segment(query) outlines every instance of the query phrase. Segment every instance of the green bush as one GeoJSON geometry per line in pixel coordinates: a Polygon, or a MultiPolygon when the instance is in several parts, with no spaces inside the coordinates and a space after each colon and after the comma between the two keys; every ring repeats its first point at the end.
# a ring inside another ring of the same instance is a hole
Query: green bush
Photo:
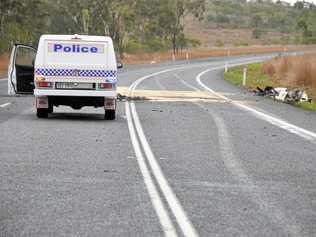
{"type": "Polygon", "coordinates": [[[144,47],[141,43],[134,39],[130,39],[126,45],[125,44],[125,49],[127,53],[132,53],[143,50],[144,48],[144,47]]]}
{"type": "Polygon", "coordinates": [[[215,43],[215,46],[218,47],[223,47],[226,45],[219,39],[217,39],[215,43]]]}
{"type": "Polygon", "coordinates": [[[235,41],[233,45],[236,47],[242,47],[249,46],[249,43],[248,42],[238,41],[236,43],[235,41]]]}

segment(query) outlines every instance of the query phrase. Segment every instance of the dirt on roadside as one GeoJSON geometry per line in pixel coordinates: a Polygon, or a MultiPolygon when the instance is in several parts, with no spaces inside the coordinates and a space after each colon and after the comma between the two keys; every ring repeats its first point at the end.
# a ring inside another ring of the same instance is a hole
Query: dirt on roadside
{"type": "Polygon", "coordinates": [[[5,53],[7,54],[4,54],[0,55],[0,78],[2,78],[6,76],[7,74],[7,70],[9,59],[9,54],[5,53]]]}

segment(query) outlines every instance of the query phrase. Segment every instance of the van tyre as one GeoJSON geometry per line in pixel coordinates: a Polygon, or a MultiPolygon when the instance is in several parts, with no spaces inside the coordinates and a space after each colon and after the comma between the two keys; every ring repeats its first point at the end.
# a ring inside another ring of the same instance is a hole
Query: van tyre
{"type": "Polygon", "coordinates": [[[53,106],[51,104],[48,109],[48,113],[51,114],[53,113],[53,106]]]}
{"type": "Polygon", "coordinates": [[[105,110],[105,118],[104,116],[105,120],[115,120],[116,116],[116,111],[114,110],[105,110]]]}
{"type": "Polygon", "coordinates": [[[40,118],[48,118],[48,116],[49,110],[47,109],[37,109],[37,117],[40,118]]]}

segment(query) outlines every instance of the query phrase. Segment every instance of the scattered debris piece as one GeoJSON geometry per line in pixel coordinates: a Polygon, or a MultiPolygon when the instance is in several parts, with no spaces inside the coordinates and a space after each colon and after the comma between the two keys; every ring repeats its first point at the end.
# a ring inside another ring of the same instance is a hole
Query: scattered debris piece
{"type": "Polygon", "coordinates": [[[268,96],[280,101],[287,103],[302,102],[312,102],[312,101],[308,96],[306,92],[306,91],[299,89],[290,90],[287,88],[274,88],[270,86],[267,86],[264,90],[259,87],[257,87],[257,91],[254,92],[259,96],[268,96]]]}
{"type": "Polygon", "coordinates": [[[121,101],[125,101],[127,96],[125,95],[123,95],[119,93],[117,95],[117,100],[121,101]]]}
{"type": "Polygon", "coordinates": [[[257,95],[262,96],[274,96],[278,94],[278,93],[273,87],[267,86],[264,90],[259,87],[257,87],[257,95]]]}
{"type": "Polygon", "coordinates": [[[286,88],[275,88],[275,91],[277,91],[277,95],[275,95],[275,99],[281,101],[285,102],[284,101],[286,100],[288,93],[288,89],[286,88]]]}
{"type": "Polygon", "coordinates": [[[164,110],[156,109],[152,109],[153,112],[158,112],[162,113],[163,111],[164,110]]]}
{"type": "Polygon", "coordinates": [[[292,90],[288,92],[287,98],[287,102],[298,102],[296,101],[303,102],[311,102],[311,101],[308,97],[307,93],[303,90],[302,90],[296,89],[298,90],[292,90]]]}
{"type": "Polygon", "coordinates": [[[129,96],[123,95],[119,93],[118,95],[117,93],[117,100],[120,101],[134,101],[149,100],[145,97],[139,96],[129,96]]]}

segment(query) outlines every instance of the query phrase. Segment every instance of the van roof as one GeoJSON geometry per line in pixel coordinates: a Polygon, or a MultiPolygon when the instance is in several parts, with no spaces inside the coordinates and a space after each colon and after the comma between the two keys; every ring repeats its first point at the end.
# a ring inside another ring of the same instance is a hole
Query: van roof
{"type": "Polygon", "coordinates": [[[110,37],[104,36],[99,36],[81,35],[76,35],[78,34],[72,35],[52,35],[54,34],[48,35],[48,34],[46,35],[42,35],[41,38],[43,40],[71,40],[80,39],[86,41],[98,41],[102,42],[107,41],[112,41],[110,37]]]}

